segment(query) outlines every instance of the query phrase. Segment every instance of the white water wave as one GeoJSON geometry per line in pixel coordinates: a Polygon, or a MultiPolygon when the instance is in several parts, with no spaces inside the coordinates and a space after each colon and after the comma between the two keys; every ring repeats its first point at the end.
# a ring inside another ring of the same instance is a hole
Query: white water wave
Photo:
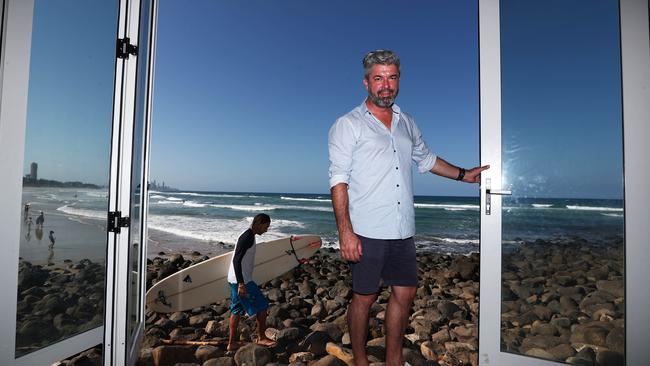
{"type": "Polygon", "coordinates": [[[533,207],[538,208],[548,208],[553,206],[553,204],[532,204],[533,207]]]}
{"type": "Polygon", "coordinates": [[[260,198],[263,196],[253,195],[230,194],[224,193],[217,193],[213,194],[207,193],[183,192],[155,192],[158,193],[173,195],[181,195],[197,197],[206,197],[229,198],[260,198]]]}
{"type": "Polygon", "coordinates": [[[160,201],[152,202],[150,203],[157,204],[175,204],[179,205],[182,204],[182,201],[170,201],[164,200],[166,201],[160,201]]]}
{"type": "Polygon", "coordinates": [[[83,209],[72,207],[68,205],[65,205],[58,208],[56,210],[69,214],[89,218],[107,220],[107,212],[105,211],[83,209]]]}
{"type": "Polygon", "coordinates": [[[479,239],[460,239],[456,238],[438,237],[433,237],[434,240],[448,243],[461,244],[478,244],[480,243],[479,239]]]}
{"type": "Polygon", "coordinates": [[[265,205],[261,204],[249,205],[234,205],[214,204],[210,204],[211,207],[253,212],[262,211],[271,211],[279,209],[294,210],[316,211],[325,212],[331,212],[334,210],[330,207],[306,206],[274,205],[265,205]]]}
{"type": "Polygon", "coordinates": [[[582,206],[576,205],[566,205],[567,209],[574,210],[596,211],[606,211],[623,212],[623,208],[605,207],[582,206]]]}
{"type": "Polygon", "coordinates": [[[167,197],[160,195],[152,195],[148,198],[153,199],[166,199],[167,197]]]}
{"type": "Polygon", "coordinates": [[[103,198],[105,199],[108,198],[108,192],[106,191],[86,191],[82,193],[84,193],[88,196],[92,197],[103,198]]]}
{"type": "Polygon", "coordinates": [[[480,209],[479,205],[465,204],[434,204],[418,203],[414,203],[415,208],[443,209],[449,211],[477,210],[480,209]]]}
{"type": "Polygon", "coordinates": [[[198,208],[206,207],[207,204],[204,204],[193,201],[185,201],[184,203],[183,201],[183,206],[198,208]]]}
{"type": "Polygon", "coordinates": [[[296,201],[316,202],[332,202],[332,200],[330,199],[307,198],[287,197],[283,196],[279,197],[283,200],[296,201]]]}
{"type": "Polygon", "coordinates": [[[624,217],[624,215],[623,214],[611,213],[601,213],[601,215],[611,217],[624,217]]]}
{"type": "MultiPolygon", "coordinates": [[[[252,216],[241,219],[223,219],[192,217],[176,215],[149,215],[148,227],[160,231],[184,237],[211,242],[221,242],[234,244],[243,231],[249,227],[253,220],[252,216]]],[[[281,227],[285,230],[294,227],[302,228],[304,224],[296,221],[286,220],[273,220],[269,232],[257,237],[257,242],[267,241],[286,237],[291,235],[291,233],[275,229],[281,227]]]]}

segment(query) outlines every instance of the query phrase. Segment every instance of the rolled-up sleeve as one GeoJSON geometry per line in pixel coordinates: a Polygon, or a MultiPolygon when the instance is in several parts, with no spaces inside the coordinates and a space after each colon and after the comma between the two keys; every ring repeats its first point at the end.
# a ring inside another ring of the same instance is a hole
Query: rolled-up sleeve
{"type": "Polygon", "coordinates": [[[424,173],[431,170],[435,164],[437,156],[431,153],[424,140],[422,136],[421,132],[415,123],[412,124],[413,138],[413,151],[412,156],[413,162],[417,165],[419,173],[424,173]]]}
{"type": "Polygon", "coordinates": [[[349,184],[352,162],[352,153],[354,149],[355,141],[353,126],[351,120],[344,118],[339,118],[330,129],[328,139],[329,163],[329,184],[331,188],[340,183],[349,184]]]}

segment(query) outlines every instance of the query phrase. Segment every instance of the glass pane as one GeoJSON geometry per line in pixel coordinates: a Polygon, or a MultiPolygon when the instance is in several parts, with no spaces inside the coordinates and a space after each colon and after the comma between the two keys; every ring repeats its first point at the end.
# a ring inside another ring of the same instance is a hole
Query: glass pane
{"type": "Polygon", "coordinates": [[[131,209],[130,246],[129,261],[131,270],[129,274],[127,344],[130,345],[137,326],[141,321],[139,309],[141,292],[140,287],[141,260],[143,253],[141,244],[142,234],[141,226],[142,210],[142,197],[141,193],[142,187],[144,157],[143,152],[145,140],[146,110],[147,104],[148,52],[150,31],[149,27],[151,11],[151,1],[144,0],[141,5],[140,22],[140,32],[138,44],[140,52],[138,56],[135,115],[132,170],[131,185],[131,209]]]}
{"type": "Polygon", "coordinates": [[[618,1],[502,0],[501,7],[502,112],[502,149],[504,185],[512,189],[513,195],[503,200],[501,347],[502,351],[573,364],[624,365],[624,270],[625,254],[622,158],[622,128],[618,1]]]}
{"type": "Polygon", "coordinates": [[[117,22],[117,3],[113,1],[99,2],[36,0],[34,12],[25,150],[24,155],[23,204],[17,300],[16,353],[18,357],[103,324],[105,266],[107,245],[106,220],[107,212],[115,53],[115,38],[117,22]]]}

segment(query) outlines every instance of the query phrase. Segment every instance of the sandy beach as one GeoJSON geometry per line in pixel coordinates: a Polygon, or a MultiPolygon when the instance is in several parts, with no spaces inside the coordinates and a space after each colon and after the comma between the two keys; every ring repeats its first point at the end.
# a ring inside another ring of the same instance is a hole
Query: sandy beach
{"type": "MultiPolygon", "coordinates": [[[[25,190],[23,197],[23,204],[30,203],[29,215],[32,219],[31,227],[26,220],[21,220],[20,258],[33,264],[61,263],[65,260],[78,261],[86,259],[96,262],[105,263],[107,238],[106,225],[106,218],[101,216],[96,218],[78,215],[72,215],[60,210],[62,203],[58,201],[44,199],[47,190],[43,189],[32,188],[25,190]],[[44,223],[41,231],[37,230],[36,220],[42,210],[44,215],[44,223]],[[55,245],[49,250],[50,241],[49,236],[50,231],[54,231],[55,245]]],[[[64,193],[72,196],[76,190],[68,190],[64,193]]]]}

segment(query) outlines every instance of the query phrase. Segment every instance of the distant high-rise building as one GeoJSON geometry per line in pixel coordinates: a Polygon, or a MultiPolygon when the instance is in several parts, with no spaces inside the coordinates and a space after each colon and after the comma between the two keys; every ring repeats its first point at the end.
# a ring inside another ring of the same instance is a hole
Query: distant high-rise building
{"type": "Polygon", "coordinates": [[[36,162],[32,162],[30,168],[30,179],[34,181],[35,181],[38,179],[37,172],[38,168],[38,164],[36,162]]]}

